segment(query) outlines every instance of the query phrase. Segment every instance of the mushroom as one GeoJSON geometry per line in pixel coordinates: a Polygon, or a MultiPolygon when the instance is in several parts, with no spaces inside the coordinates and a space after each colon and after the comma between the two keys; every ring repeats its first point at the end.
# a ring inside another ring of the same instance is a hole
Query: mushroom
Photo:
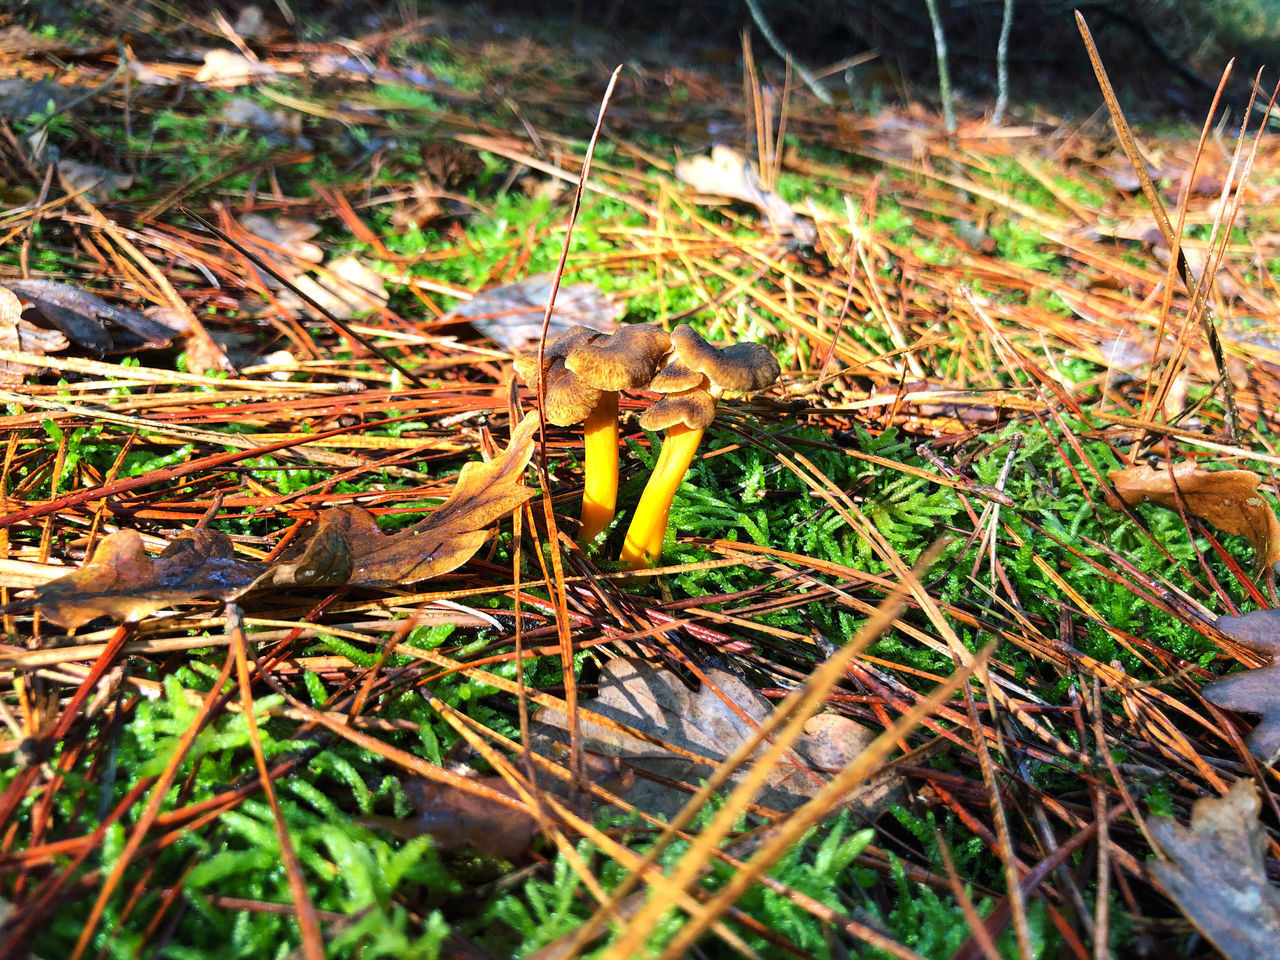
{"type": "Polygon", "coordinates": [[[672,360],[654,376],[649,388],[665,395],[639,417],[641,426],[650,430],[667,430],[659,458],[643,492],[626,536],[620,559],[634,570],[652,567],[661,557],[672,501],[695,454],[703,434],[712,421],[718,399],[724,391],[743,393],[762,390],[780,376],[780,364],[763,345],[742,342],[721,349],[710,344],[688,325],[678,327],[671,333],[672,360]]]}
{"type": "MultiPolygon", "coordinates": [[[[543,350],[545,378],[544,411],[548,422],[562,427],[584,421],[584,490],[579,541],[588,544],[607,528],[615,515],[618,483],[618,392],[647,385],[664,355],[670,350],[670,338],[664,330],[649,324],[632,324],[619,327],[612,335],[576,325],[543,350]]],[[[537,390],[536,356],[516,360],[517,373],[533,388],[537,390]]]]}

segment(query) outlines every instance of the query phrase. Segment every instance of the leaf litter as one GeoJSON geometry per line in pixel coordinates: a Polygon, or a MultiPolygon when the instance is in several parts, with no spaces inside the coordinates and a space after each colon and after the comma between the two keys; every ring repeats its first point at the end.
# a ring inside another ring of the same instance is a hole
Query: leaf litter
{"type": "Polygon", "coordinates": [[[1123,501],[1130,505],[1148,502],[1176,511],[1181,503],[1189,514],[1205,521],[1225,533],[1245,537],[1254,547],[1256,564],[1271,566],[1280,560],[1280,523],[1271,504],[1258,490],[1263,478],[1257,474],[1247,470],[1208,470],[1194,461],[1185,461],[1169,467],[1144,464],[1111,472],[1108,477],[1123,501]]]}
{"type": "MultiPolygon", "coordinates": [[[[740,674],[724,666],[705,666],[706,682],[691,690],[676,674],[664,668],[631,658],[615,657],[602,667],[597,697],[583,703],[582,730],[585,748],[600,755],[619,758],[642,775],[627,797],[638,809],[668,819],[683,807],[691,792],[678,784],[696,786],[748,736],[773,708],[740,674]],[[594,714],[615,722],[607,726],[590,718],[594,714]]],[[[769,771],[756,803],[780,811],[791,811],[813,797],[831,774],[847,766],[874,739],[875,733],[839,713],[820,713],[809,719],[789,761],[769,771]]],[[[865,785],[844,802],[871,819],[900,797],[900,783],[887,780],[865,785]]],[[[533,718],[542,726],[534,749],[544,752],[562,739],[568,720],[559,708],[541,708],[533,718]]],[[[747,772],[744,766],[728,781],[735,786],[747,772]]]]}
{"type": "Polygon", "coordinates": [[[419,523],[392,534],[382,534],[372,513],[359,507],[340,506],[321,511],[294,558],[271,562],[237,559],[233,540],[222,532],[202,527],[179,535],[154,559],[147,555],[139,532],[125,529],[103,538],[89,561],[75,572],[37,588],[31,598],[10,606],[10,610],[32,607],[51,620],[71,630],[100,617],[135,622],[169,605],[197,600],[238,600],[259,591],[311,587],[396,587],[413,584],[452,571],[472,557],[489,537],[488,525],[522,505],[533,493],[524,483],[524,470],[532,454],[536,417],[527,417],[518,425],[504,454],[487,463],[466,463],[448,500],[419,523]]]}
{"type": "Polygon", "coordinates": [[[1266,666],[1241,672],[1205,685],[1202,691],[1204,698],[1217,706],[1237,711],[1261,714],[1262,719],[1249,734],[1246,741],[1255,757],[1267,763],[1272,763],[1280,753],[1280,663],[1275,662],[1280,653],[1280,610],[1270,609],[1253,611],[1240,616],[1222,616],[1214,622],[1215,628],[1253,651],[1270,659],[1266,666]]]}
{"type": "Polygon", "coordinates": [[[1168,817],[1149,816],[1145,823],[1163,856],[1151,862],[1151,869],[1166,891],[1227,960],[1254,960],[1275,955],[1280,936],[1280,890],[1270,881],[1266,867],[1267,831],[1259,819],[1262,803],[1255,780],[1246,777],[1237,780],[1224,796],[1203,798],[1194,803],[1189,828],[1168,817]]]}

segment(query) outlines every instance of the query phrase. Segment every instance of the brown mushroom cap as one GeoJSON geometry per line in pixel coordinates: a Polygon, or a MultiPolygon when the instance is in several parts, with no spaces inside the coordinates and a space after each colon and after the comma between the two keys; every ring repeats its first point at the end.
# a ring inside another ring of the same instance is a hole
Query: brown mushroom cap
{"type": "Polygon", "coordinates": [[[548,343],[544,351],[544,357],[557,358],[567,357],[572,351],[581,345],[607,335],[596,329],[580,325],[574,325],[553,341],[548,343]]]}
{"type": "Polygon", "coordinates": [[[718,348],[709,343],[688,325],[680,325],[671,334],[672,346],[678,360],[690,368],[704,374],[716,385],[733,392],[752,392],[763,389],[775,381],[780,375],[780,365],[768,349],[759,344],[746,342],[718,348]]]}
{"type": "MultiPolygon", "coordinates": [[[[559,426],[567,426],[584,421],[600,400],[601,391],[573,374],[566,366],[565,355],[577,346],[602,335],[598,331],[582,326],[575,326],[544,348],[543,355],[545,376],[544,401],[544,412],[547,422],[559,426]]],[[[537,354],[515,359],[514,366],[517,373],[536,393],[538,387],[537,354]]]]}
{"type": "Polygon", "coordinates": [[[670,337],[664,330],[651,324],[632,324],[619,327],[612,335],[602,335],[570,344],[565,353],[565,364],[575,375],[601,390],[614,391],[639,388],[648,384],[661,360],[670,350],[670,337]]]}
{"type": "Polygon", "coordinates": [[[585,420],[600,401],[601,391],[577,377],[565,367],[563,359],[557,358],[552,362],[546,376],[546,385],[543,399],[545,416],[548,422],[558,426],[568,426],[585,420]]]}
{"type": "Polygon", "coordinates": [[[666,394],[675,393],[698,387],[706,388],[710,384],[704,374],[687,366],[680,361],[676,360],[669,363],[656,373],[648,387],[655,392],[666,394]]]}
{"type": "MultiPolygon", "coordinates": [[[[547,344],[543,352],[544,367],[550,367],[555,358],[563,359],[567,353],[577,346],[602,335],[599,331],[580,325],[574,325],[559,337],[547,344]]],[[[536,378],[537,352],[535,350],[514,360],[514,367],[518,375],[531,387],[536,387],[536,378]]]]}
{"type": "Polygon", "coordinates": [[[664,430],[680,422],[692,429],[702,430],[709,426],[714,418],[717,400],[704,389],[694,389],[665,395],[641,414],[639,418],[640,425],[647,430],[664,430]]]}

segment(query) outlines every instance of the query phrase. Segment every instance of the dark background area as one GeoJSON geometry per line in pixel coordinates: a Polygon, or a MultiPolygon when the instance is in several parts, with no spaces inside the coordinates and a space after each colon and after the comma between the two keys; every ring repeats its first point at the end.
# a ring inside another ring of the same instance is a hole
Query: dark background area
{"type": "MultiPolygon", "coordinates": [[[[1116,87],[1135,121],[1163,116],[1202,119],[1225,64],[1236,58],[1227,104],[1242,106],[1259,68],[1280,66],[1280,0],[1014,0],[1009,52],[1011,105],[1035,104],[1068,113],[1091,112],[1099,105],[1098,91],[1072,14],[1077,8],[1085,15],[1116,87]]],[[[452,37],[461,29],[477,40],[498,32],[567,46],[610,69],[619,62],[723,68],[726,75],[741,75],[741,31],[750,30],[757,60],[776,66],[779,60],[755,26],[745,0],[468,0],[464,2],[349,0],[304,4],[291,0],[255,0],[266,18],[286,26],[285,9],[294,15],[293,29],[301,40],[340,32],[355,38],[394,29],[403,23],[438,18],[452,37]]],[[[784,46],[815,72],[872,52],[875,58],[852,68],[834,70],[823,82],[833,96],[862,106],[869,102],[937,101],[935,42],[925,0],[758,0],[761,11],[784,46]]],[[[980,112],[996,97],[996,54],[1005,0],[936,0],[948,45],[953,86],[962,108],[980,112]]],[[[203,4],[150,2],[65,4],[49,0],[30,0],[6,11],[24,26],[81,27],[102,37],[142,35],[159,20],[211,24],[212,10],[203,4]]],[[[246,0],[235,0],[218,8],[232,22],[246,0]]],[[[207,40],[209,31],[192,30],[192,39],[207,40]]]]}
{"type": "MultiPolygon", "coordinates": [[[[1009,49],[1011,101],[1050,104],[1069,110],[1098,103],[1097,89],[1072,12],[1078,8],[1085,16],[1117,88],[1129,93],[1139,114],[1202,117],[1225,64],[1236,57],[1229,97],[1243,102],[1259,67],[1280,65],[1280,3],[1275,0],[1084,0],[1015,0],[1009,49]]],[[[933,32],[924,0],[760,0],[760,8],[783,44],[813,70],[871,51],[880,54],[876,61],[830,76],[826,85],[836,97],[845,89],[854,100],[874,91],[898,96],[937,97],[933,32]]],[[[603,3],[566,3],[555,0],[493,0],[483,6],[492,18],[535,18],[571,38],[586,32],[615,45],[614,56],[671,57],[675,60],[703,59],[709,52],[722,50],[728,67],[736,70],[740,31],[753,25],[744,0],[615,0],[603,3]]],[[[979,103],[996,96],[996,50],[1005,0],[937,0],[948,44],[953,83],[959,96],[979,103]]],[[[775,56],[755,30],[756,57],[765,61],[775,56]]]]}

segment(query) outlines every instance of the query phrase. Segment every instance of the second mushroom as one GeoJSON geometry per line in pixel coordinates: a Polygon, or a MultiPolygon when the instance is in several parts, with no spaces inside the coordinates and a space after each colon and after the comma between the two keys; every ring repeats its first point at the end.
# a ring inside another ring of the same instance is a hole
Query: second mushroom
{"type": "Polygon", "coordinates": [[[665,539],[672,502],[707,427],[711,424],[719,397],[726,391],[744,393],[763,390],[780,376],[780,364],[764,346],[753,343],[738,343],[720,349],[709,343],[690,326],[677,326],[670,336],[672,352],[671,361],[654,375],[649,388],[665,395],[640,416],[640,425],[650,430],[667,430],[659,457],[628,528],[620,559],[633,569],[649,568],[659,561],[665,539]]]}

